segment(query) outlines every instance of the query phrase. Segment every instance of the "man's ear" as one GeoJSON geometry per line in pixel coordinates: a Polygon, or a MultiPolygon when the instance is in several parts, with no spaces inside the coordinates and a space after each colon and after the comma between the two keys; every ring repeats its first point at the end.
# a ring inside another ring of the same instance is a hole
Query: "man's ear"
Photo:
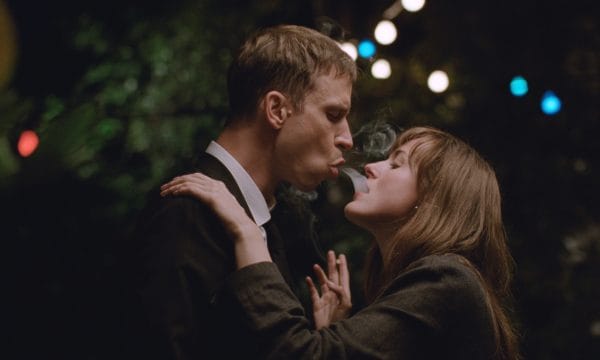
{"type": "Polygon", "coordinates": [[[284,124],[286,120],[291,114],[291,105],[285,95],[278,91],[269,91],[263,98],[262,106],[264,111],[265,117],[269,124],[275,129],[280,129],[284,124]]]}

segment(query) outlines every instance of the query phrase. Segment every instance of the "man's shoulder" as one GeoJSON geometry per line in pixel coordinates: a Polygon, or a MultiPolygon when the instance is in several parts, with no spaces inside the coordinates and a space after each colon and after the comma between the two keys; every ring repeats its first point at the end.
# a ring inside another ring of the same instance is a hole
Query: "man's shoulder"
{"type": "MultiPolygon", "coordinates": [[[[159,184],[156,189],[152,189],[146,196],[145,204],[135,217],[133,236],[138,242],[147,243],[152,239],[161,239],[171,237],[169,241],[174,244],[187,239],[186,234],[197,234],[204,231],[207,235],[213,232],[212,228],[219,224],[218,219],[210,207],[192,196],[168,196],[164,197],[160,195],[159,184]]],[[[215,178],[221,180],[223,179],[217,176],[221,173],[219,168],[210,164],[206,167],[204,163],[197,167],[191,167],[187,170],[179,171],[177,175],[171,175],[162,181],[163,184],[177,176],[201,171],[208,172],[212,169],[218,169],[210,174],[215,178]]]]}
{"type": "Polygon", "coordinates": [[[165,213],[176,212],[211,213],[205,205],[200,201],[190,196],[172,196],[164,197],[160,196],[160,185],[165,183],[178,176],[200,172],[214,179],[225,182],[229,186],[233,179],[225,166],[208,153],[203,153],[192,161],[190,166],[184,169],[179,169],[172,171],[167,175],[156,188],[151,190],[146,196],[146,200],[144,208],[140,212],[140,220],[145,221],[153,217],[164,215],[165,213]]]}

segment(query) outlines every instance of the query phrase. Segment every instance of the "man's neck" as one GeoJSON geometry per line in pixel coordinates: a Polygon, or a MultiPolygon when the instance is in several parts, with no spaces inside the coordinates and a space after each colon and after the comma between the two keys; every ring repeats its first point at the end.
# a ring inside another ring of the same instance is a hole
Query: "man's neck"
{"type": "Polygon", "coordinates": [[[227,126],[215,141],[231,154],[247,172],[256,184],[265,198],[269,206],[275,205],[275,190],[278,180],[273,178],[272,159],[272,143],[267,136],[258,129],[252,126],[237,125],[235,126],[227,126]]]}

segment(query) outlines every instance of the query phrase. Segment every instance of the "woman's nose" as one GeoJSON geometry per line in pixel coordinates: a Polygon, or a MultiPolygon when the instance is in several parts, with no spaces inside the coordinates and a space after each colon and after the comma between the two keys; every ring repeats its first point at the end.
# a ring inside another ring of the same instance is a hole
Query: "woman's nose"
{"type": "Polygon", "coordinates": [[[375,167],[375,163],[369,163],[364,166],[364,170],[367,177],[368,178],[372,178],[376,176],[375,167]]]}
{"type": "Polygon", "coordinates": [[[367,178],[376,178],[380,176],[388,167],[389,169],[389,164],[387,160],[384,160],[380,161],[366,164],[364,168],[367,178]]]}

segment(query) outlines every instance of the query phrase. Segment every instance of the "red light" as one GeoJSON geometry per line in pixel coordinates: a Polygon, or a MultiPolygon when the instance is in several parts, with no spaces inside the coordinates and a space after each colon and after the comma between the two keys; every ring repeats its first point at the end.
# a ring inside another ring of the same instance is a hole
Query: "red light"
{"type": "Polygon", "coordinates": [[[18,141],[17,147],[19,154],[23,157],[27,157],[31,155],[37,148],[39,144],[39,139],[36,133],[30,130],[27,130],[22,132],[18,141]]]}

